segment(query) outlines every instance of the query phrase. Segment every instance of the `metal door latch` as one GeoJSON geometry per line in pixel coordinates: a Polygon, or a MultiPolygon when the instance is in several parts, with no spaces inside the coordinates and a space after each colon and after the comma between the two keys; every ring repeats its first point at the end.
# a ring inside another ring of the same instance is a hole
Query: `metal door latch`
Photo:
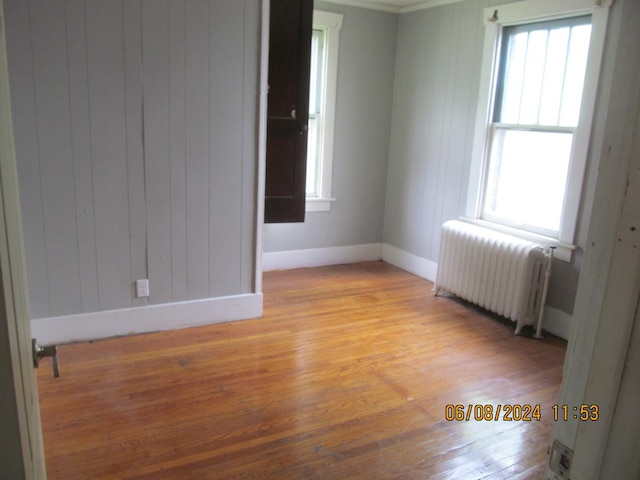
{"type": "Polygon", "coordinates": [[[36,339],[32,339],[32,351],[34,368],[38,368],[40,360],[45,357],[52,357],[53,375],[55,378],[59,377],[59,368],[57,356],[57,345],[41,346],[38,344],[36,339]]]}

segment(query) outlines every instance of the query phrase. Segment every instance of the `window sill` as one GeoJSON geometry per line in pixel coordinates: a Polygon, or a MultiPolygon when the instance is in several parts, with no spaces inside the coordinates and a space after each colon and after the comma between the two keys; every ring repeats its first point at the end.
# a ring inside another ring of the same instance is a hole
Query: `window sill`
{"type": "Polygon", "coordinates": [[[557,239],[529,232],[483,220],[464,217],[461,217],[460,220],[475,224],[489,229],[512,235],[512,236],[539,243],[546,247],[556,247],[554,254],[554,258],[569,263],[572,261],[572,255],[577,246],[562,242],[557,239]]]}
{"type": "Polygon", "coordinates": [[[305,212],[313,212],[330,211],[331,207],[331,203],[335,201],[335,198],[311,198],[307,197],[306,200],[305,212]]]}

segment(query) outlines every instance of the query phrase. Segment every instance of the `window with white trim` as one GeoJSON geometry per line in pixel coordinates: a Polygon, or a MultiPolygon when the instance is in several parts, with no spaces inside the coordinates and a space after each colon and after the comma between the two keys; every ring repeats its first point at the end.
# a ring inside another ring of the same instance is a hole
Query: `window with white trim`
{"type": "Polygon", "coordinates": [[[342,24],[343,15],[314,10],[311,58],[309,121],[307,159],[306,200],[306,211],[326,211],[330,209],[332,199],[331,192],[331,183],[333,159],[333,147],[337,77],[339,35],[342,24]]]}
{"type": "Polygon", "coordinates": [[[578,215],[599,71],[603,47],[608,8],[595,5],[593,0],[530,0],[485,9],[487,28],[482,78],[481,101],[476,130],[467,216],[494,227],[561,247],[560,258],[570,260],[578,215]]]}

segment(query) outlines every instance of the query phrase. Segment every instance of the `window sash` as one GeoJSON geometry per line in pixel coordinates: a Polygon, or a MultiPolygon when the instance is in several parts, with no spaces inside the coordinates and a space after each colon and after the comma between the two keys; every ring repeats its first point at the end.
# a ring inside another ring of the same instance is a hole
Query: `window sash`
{"type": "Polygon", "coordinates": [[[312,55],[316,55],[316,62],[312,62],[309,121],[309,141],[307,159],[306,212],[329,211],[332,200],[331,190],[336,100],[337,74],[340,30],[342,26],[343,15],[318,10],[314,10],[312,46],[312,55]]]}
{"type": "Polygon", "coordinates": [[[551,237],[558,237],[568,185],[568,176],[575,129],[568,127],[546,127],[534,125],[527,126],[496,123],[491,125],[489,155],[483,192],[481,219],[551,237]]]}
{"type": "Polygon", "coordinates": [[[560,233],[567,190],[567,178],[572,155],[573,129],[578,121],[591,25],[590,15],[572,18],[510,26],[503,29],[494,93],[493,123],[489,125],[489,144],[486,159],[485,175],[480,218],[535,233],[557,238],[560,233]],[[579,70],[577,76],[570,73],[571,67],[579,70]]]}
{"type": "Polygon", "coordinates": [[[602,62],[609,10],[612,0],[594,1],[590,0],[525,0],[484,9],[485,34],[480,82],[480,96],[475,127],[466,206],[463,217],[483,224],[549,245],[557,246],[556,258],[565,261],[571,261],[574,241],[581,204],[582,185],[586,167],[591,127],[593,120],[600,69],[602,62]],[[494,98],[492,94],[495,87],[495,71],[499,53],[500,36],[504,27],[525,23],[582,15],[592,15],[592,29],[579,122],[574,131],[573,154],[568,176],[567,191],[559,235],[555,237],[542,236],[497,224],[482,221],[483,191],[486,181],[486,158],[491,138],[488,126],[493,118],[494,98]]]}
{"type": "Polygon", "coordinates": [[[320,171],[321,167],[320,162],[320,146],[321,116],[314,114],[309,114],[308,125],[308,140],[307,161],[306,194],[306,198],[320,198],[320,171]]]}
{"type": "Polygon", "coordinates": [[[326,81],[325,73],[327,64],[325,43],[327,34],[325,29],[314,28],[312,34],[309,114],[308,127],[306,194],[306,198],[319,198],[321,194],[322,157],[323,117],[325,101],[326,81]]]}
{"type": "Polygon", "coordinates": [[[530,124],[575,126],[578,121],[591,29],[591,15],[503,27],[495,94],[493,116],[494,122],[506,122],[530,124]]]}

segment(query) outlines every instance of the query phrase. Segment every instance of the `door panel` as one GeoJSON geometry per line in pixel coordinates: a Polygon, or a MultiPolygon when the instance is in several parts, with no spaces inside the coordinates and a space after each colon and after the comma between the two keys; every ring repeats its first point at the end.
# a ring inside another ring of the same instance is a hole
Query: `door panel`
{"type": "Polygon", "coordinates": [[[310,55],[313,13],[313,0],[272,0],[270,14],[269,61],[269,90],[267,112],[267,141],[266,164],[265,205],[265,223],[303,222],[305,214],[306,164],[309,99],[310,55]]]}

